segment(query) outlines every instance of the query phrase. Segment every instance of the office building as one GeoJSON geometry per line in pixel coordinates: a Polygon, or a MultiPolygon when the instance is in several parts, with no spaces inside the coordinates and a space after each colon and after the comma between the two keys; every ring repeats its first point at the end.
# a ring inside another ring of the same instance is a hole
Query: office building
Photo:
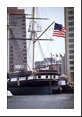
{"type": "Polygon", "coordinates": [[[8,52],[8,62],[9,60],[8,65],[8,71],[11,72],[12,72],[18,69],[18,70],[23,69],[28,69],[26,68],[27,62],[27,52],[26,39],[25,41],[26,35],[26,23],[24,9],[19,9],[16,7],[8,7],[7,10],[7,17],[8,15],[7,19],[8,17],[7,21],[8,29],[7,28],[8,34],[8,50],[7,48],[8,52]]]}
{"type": "Polygon", "coordinates": [[[65,55],[61,57],[61,74],[65,74],[65,55]]]}
{"type": "Polygon", "coordinates": [[[65,18],[65,26],[67,31],[66,31],[65,46],[65,51],[66,55],[65,62],[65,68],[66,72],[65,70],[66,75],[69,77],[69,82],[74,82],[74,7],[66,7],[64,8],[65,18]]]}

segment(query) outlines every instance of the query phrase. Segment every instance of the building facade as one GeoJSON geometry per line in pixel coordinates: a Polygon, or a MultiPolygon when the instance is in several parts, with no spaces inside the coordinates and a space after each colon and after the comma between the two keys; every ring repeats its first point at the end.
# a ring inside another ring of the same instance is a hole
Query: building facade
{"type": "Polygon", "coordinates": [[[8,17],[7,16],[8,20],[7,18],[8,25],[7,23],[8,27],[8,30],[7,28],[8,32],[8,71],[11,72],[12,72],[18,69],[18,70],[21,69],[27,69],[27,52],[26,39],[25,41],[26,35],[26,23],[24,9],[19,9],[16,7],[8,7],[7,10],[7,15],[8,17]]]}
{"type": "Polygon", "coordinates": [[[57,70],[60,75],[61,75],[61,60],[55,60],[55,58],[44,58],[44,60],[42,61],[36,61],[35,64],[35,69],[43,69],[41,70],[45,69],[44,70],[48,69],[52,70],[50,69],[57,70]]]}
{"type": "Polygon", "coordinates": [[[66,75],[69,77],[69,82],[74,82],[74,7],[66,7],[64,8],[65,20],[65,26],[67,31],[66,31],[65,46],[65,54],[66,52],[65,61],[65,68],[66,72],[65,70],[66,75]]]}
{"type": "Polygon", "coordinates": [[[65,55],[61,57],[61,74],[65,74],[65,55]]]}

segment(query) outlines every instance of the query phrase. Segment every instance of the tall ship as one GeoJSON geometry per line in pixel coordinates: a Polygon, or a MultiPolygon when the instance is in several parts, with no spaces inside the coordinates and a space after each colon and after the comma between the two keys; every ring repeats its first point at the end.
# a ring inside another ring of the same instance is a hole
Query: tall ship
{"type": "MultiPolygon", "coordinates": [[[[13,51],[14,51],[13,57],[15,58],[16,57],[14,56],[19,57],[15,60],[15,64],[17,61],[16,61],[18,58],[19,62],[19,65],[11,65],[7,74],[7,90],[12,91],[10,92],[14,95],[30,95],[47,94],[64,93],[69,93],[73,92],[73,89],[68,85],[67,84],[67,78],[65,77],[61,78],[60,76],[61,76],[60,72],[56,68],[57,67],[54,61],[55,61],[52,56],[52,53],[49,60],[49,64],[46,63],[48,63],[48,59],[44,59],[44,61],[40,62],[35,62],[35,54],[36,42],[38,42],[41,49],[43,55],[44,55],[40,44],[39,41],[44,41],[46,44],[46,41],[52,41],[52,39],[49,39],[41,38],[46,32],[55,22],[54,20],[42,33],[41,31],[41,27],[37,22],[37,20],[48,20],[48,18],[44,18],[36,17],[36,12],[35,14],[36,9],[34,6],[32,9],[32,13],[30,14],[25,14],[22,12],[17,12],[14,8],[13,10],[13,14],[11,11],[11,7],[10,10],[8,13],[8,25],[7,23],[8,29],[7,28],[8,32],[8,51],[10,52],[9,48],[10,49],[13,51]],[[18,36],[19,30],[19,28],[16,29],[16,26],[24,28],[19,22],[19,19],[18,22],[20,24],[16,24],[15,20],[13,23],[11,19],[16,19],[17,18],[24,20],[26,19],[30,20],[28,28],[29,38],[23,37],[21,36],[22,32],[20,31],[21,32],[20,37],[18,36]],[[32,60],[31,63],[27,61],[27,56],[29,52],[26,51],[30,50],[26,45],[26,41],[29,41],[29,44],[31,41],[31,49],[30,55],[32,56],[32,60]],[[21,51],[22,43],[24,43],[24,52],[27,52],[22,54],[22,52],[21,51]],[[40,33],[39,37],[38,35],[37,37],[37,33],[40,33]],[[23,60],[23,58],[26,58],[26,61],[23,60]],[[15,36],[15,33],[17,33],[17,36],[15,36]],[[26,50],[25,50],[26,48],[28,49],[26,50]],[[55,69],[54,66],[55,66],[56,66],[55,69]],[[12,46],[9,45],[11,44],[12,46]],[[14,44],[14,48],[13,46],[14,44]],[[31,68],[30,66],[31,64],[31,68]],[[25,19],[22,19],[23,18],[25,19]],[[13,48],[15,49],[12,49],[13,48]]],[[[39,52],[38,55],[39,57],[39,52]]],[[[10,53],[9,54],[10,56],[10,53]]],[[[9,59],[8,60],[9,62],[9,59]]],[[[12,64],[12,61],[11,62],[12,64]]]]}

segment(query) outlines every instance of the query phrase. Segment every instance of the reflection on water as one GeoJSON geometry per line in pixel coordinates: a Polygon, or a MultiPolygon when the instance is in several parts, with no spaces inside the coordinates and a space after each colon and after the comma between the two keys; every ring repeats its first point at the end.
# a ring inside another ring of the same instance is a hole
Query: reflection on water
{"type": "Polygon", "coordinates": [[[74,94],[56,94],[54,95],[34,95],[20,96],[16,96],[8,97],[7,104],[7,108],[10,109],[73,109],[74,107],[74,94]]]}

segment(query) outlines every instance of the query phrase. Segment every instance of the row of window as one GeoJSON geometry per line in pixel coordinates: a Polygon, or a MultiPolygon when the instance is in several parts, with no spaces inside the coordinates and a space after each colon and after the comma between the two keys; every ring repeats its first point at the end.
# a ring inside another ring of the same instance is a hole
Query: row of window
{"type": "Polygon", "coordinates": [[[23,34],[23,37],[26,37],[26,34],[23,34]]]}
{"type": "MultiPolygon", "coordinates": [[[[24,58],[23,63],[26,63],[28,61],[25,59],[24,58]]],[[[13,61],[10,61],[10,64],[13,64],[13,61]]]]}
{"type": "MultiPolygon", "coordinates": [[[[10,62],[13,63],[13,57],[10,57],[10,62]]],[[[22,59],[27,60],[27,56],[26,56],[22,59]]]]}
{"type": "Polygon", "coordinates": [[[20,38],[20,37],[26,37],[26,31],[23,32],[23,35],[21,34],[22,32],[21,33],[18,33],[16,32],[13,34],[16,35],[15,37],[20,38]],[[20,35],[21,35],[21,36],[20,35]],[[19,37],[20,36],[20,37],[19,37]]]}
{"type": "Polygon", "coordinates": [[[26,52],[26,48],[25,48],[21,51],[26,52]]]}
{"type": "Polygon", "coordinates": [[[74,7],[68,7],[68,9],[74,9],[74,7]]]}
{"type": "MultiPolygon", "coordinates": [[[[13,56],[12,57],[11,55],[10,60],[13,60],[13,56]]],[[[27,57],[24,57],[24,59],[27,59],[27,57]]],[[[22,54],[25,55],[27,54],[22,54]]]]}
{"type": "Polygon", "coordinates": [[[15,26],[21,26],[21,27],[26,25],[26,23],[24,22],[13,22],[13,20],[10,24],[10,25],[15,26]]]}
{"type": "MultiPolygon", "coordinates": [[[[10,49],[12,53],[13,51],[13,46],[10,46],[10,49]]],[[[23,42],[24,46],[22,47],[26,48],[26,42],[23,42]]]]}
{"type": "Polygon", "coordinates": [[[22,29],[26,29],[26,27],[22,27],[22,29]]]}
{"type": "Polygon", "coordinates": [[[21,16],[22,15],[13,15],[8,17],[13,20],[14,19],[25,19],[25,15],[21,16]]]}
{"type": "Polygon", "coordinates": [[[23,44],[26,45],[26,41],[24,40],[23,44]]]}
{"type": "Polygon", "coordinates": [[[10,25],[15,26],[17,25],[17,22],[13,21],[12,22],[11,20],[10,25]]]}
{"type": "Polygon", "coordinates": [[[22,26],[25,26],[27,24],[23,23],[22,22],[22,26]]]}
{"type": "Polygon", "coordinates": [[[15,26],[22,26],[20,25],[24,26],[23,25],[25,26],[26,24],[23,20],[23,22],[11,21],[10,20],[10,25],[15,26]]]}
{"type": "Polygon", "coordinates": [[[24,53],[23,52],[23,56],[26,56],[28,54],[24,53]]]}

